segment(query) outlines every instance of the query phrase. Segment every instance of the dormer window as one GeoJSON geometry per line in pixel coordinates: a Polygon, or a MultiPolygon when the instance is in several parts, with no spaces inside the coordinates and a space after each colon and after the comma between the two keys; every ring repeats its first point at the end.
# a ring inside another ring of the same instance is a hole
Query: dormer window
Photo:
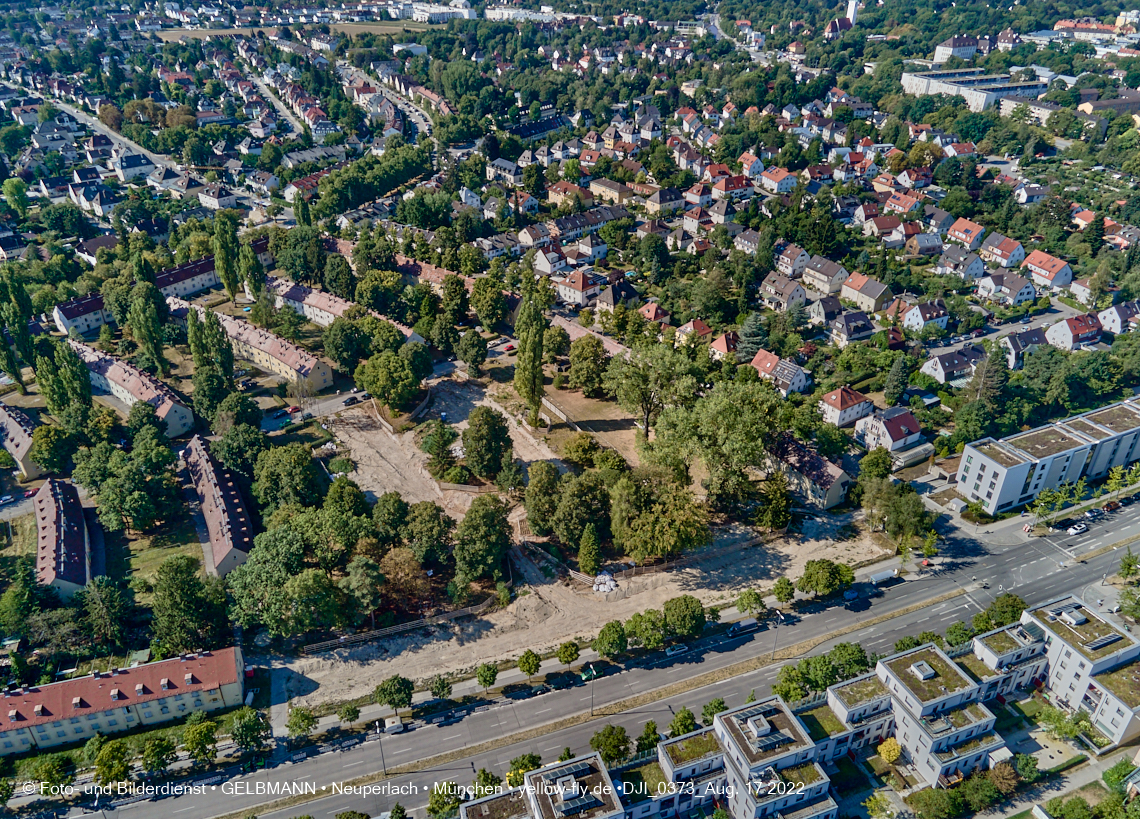
{"type": "Polygon", "coordinates": [[[170,687],[170,682],[168,678],[162,678],[160,684],[162,690],[169,690],[171,686],[170,687]]]}
{"type": "Polygon", "coordinates": [[[111,700],[116,701],[120,699],[121,695],[120,689],[111,689],[110,696],[111,700]]]}

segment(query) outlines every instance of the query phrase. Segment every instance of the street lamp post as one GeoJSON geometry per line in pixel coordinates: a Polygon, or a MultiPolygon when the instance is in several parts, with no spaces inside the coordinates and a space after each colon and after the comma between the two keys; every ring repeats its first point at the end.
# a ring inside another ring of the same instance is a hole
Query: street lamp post
{"type": "Polygon", "coordinates": [[[383,776],[387,776],[382,743],[383,732],[381,729],[381,724],[378,719],[375,724],[377,729],[379,746],[382,762],[383,776]]]}
{"type": "Polygon", "coordinates": [[[778,630],[779,620],[773,622],[773,626],[774,640],[773,645],[772,660],[775,660],[776,653],[776,649],[778,638],[778,630]]]}

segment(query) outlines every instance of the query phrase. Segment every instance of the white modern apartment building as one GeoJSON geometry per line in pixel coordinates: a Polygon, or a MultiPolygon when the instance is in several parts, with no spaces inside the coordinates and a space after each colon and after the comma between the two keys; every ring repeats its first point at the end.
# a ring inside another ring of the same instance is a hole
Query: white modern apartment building
{"type": "Polygon", "coordinates": [[[1134,397],[1108,406],[1000,439],[986,438],[968,444],[964,449],[957,474],[958,490],[967,499],[980,502],[989,513],[1003,512],[1031,502],[1041,491],[1085,477],[1090,481],[1105,477],[1114,466],[1126,466],[1140,459],[1140,399],[1134,397]]]}

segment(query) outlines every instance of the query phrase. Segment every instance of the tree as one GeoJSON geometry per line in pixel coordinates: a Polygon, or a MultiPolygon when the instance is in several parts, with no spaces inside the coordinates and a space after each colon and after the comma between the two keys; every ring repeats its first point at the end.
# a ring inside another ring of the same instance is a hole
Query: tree
{"type": "Polygon", "coordinates": [[[427,808],[428,815],[434,819],[446,819],[456,814],[461,802],[462,791],[455,783],[447,781],[436,782],[432,789],[427,808]]]}
{"type": "Polygon", "coordinates": [[[976,770],[973,775],[966,779],[957,789],[958,793],[962,798],[969,810],[975,813],[980,813],[984,811],[1000,799],[1001,794],[993,782],[991,777],[976,770]]]}
{"type": "Polygon", "coordinates": [[[542,314],[542,308],[534,281],[526,284],[526,290],[516,321],[515,330],[518,341],[518,349],[513,382],[516,391],[530,409],[532,423],[537,423],[537,415],[544,392],[544,377],[542,367],[545,321],[542,314]]]}
{"type": "Polygon", "coordinates": [[[250,293],[256,297],[260,294],[264,287],[265,275],[263,267],[250,243],[243,243],[239,251],[238,270],[241,281],[249,287],[250,293]]]}
{"type": "Polygon", "coordinates": [[[559,472],[551,461],[538,461],[531,464],[528,471],[528,480],[524,500],[528,525],[536,535],[543,536],[550,534],[553,530],[553,519],[558,506],[558,496],[559,472]]]}
{"type": "Polygon", "coordinates": [[[225,630],[225,591],[217,580],[204,581],[201,577],[199,560],[186,555],[174,555],[161,562],[155,577],[152,604],[152,630],[155,642],[166,656],[206,648],[213,648],[221,643],[225,630]]]}
{"type": "Polygon", "coordinates": [[[586,526],[592,522],[595,526],[600,539],[604,539],[609,533],[610,497],[603,478],[598,472],[587,472],[577,476],[568,476],[560,481],[560,490],[558,504],[551,522],[552,527],[560,542],[567,544],[579,544],[586,526]]]}
{"type": "Polygon", "coordinates": [[[568,671],[571,666],[580,657],[580,652],[577,642],[569,641],[560,645],[557,652],[557,658],[562,664],[566,665],[568,671]]]}
{"type": "Polygon", "coordinates": [[[205,720],[187,727],[183,734],[183,746],[189,756],[196,764],[203,765],[213,762],[216,757],[217,734],[217,724],[211,720],[205,720]]]}
{"type": "Polygon", "coordinates": [[[532,752],[530,753],[524,753],[508,762],[507,784],[513,787],[519,787],[523,783],[525,774],[538,768],[541,767],[541,757],[537,754],[532,752]]]}
{"type": "Polygon", "coordinates": [[[316,726],[318,721],[316,716],[310,708],[300,706],[290,708],[286,724],[290,739],[297,739],[309,736],[316,726]]]}
{"type": "Polygon", "coordinates": [[[272,732],[268,723],[260,712],[250,706],[243,706],[233,713],[231,725],[231,739],[241,752],[254,752],[262,749],[265,745],[272,732]]]}
{"type": "Polygon", "coordinates": [[[33,778],[47,786],[61,787],[71,784],[75,779],[75,768],[70,758],[65,755],[49,756],[35,766],[33,778]]]}
{"type": "Polygon", "coordinates": [[[323,284],[325,290],[341,298],[350,300],[355,296],[356,288],[356,282],[354,274],[348,260],[344,256],[337,254],[331,254],[327,257],[323,273],[323,284]]]}
{"type": "Polygon", "coordinates": [[[253,495],[262,506],[263,515],[267,515],[280,506],[288,504],[311,506],[319,502],[323,493],[324,482],[308,448],[304,444],[295,443],[270,448],[262,452],[257,458],[254,473],[253,495]]]}
{"type": "Polygon", "coordinates": [[[893,737],[889,737],[877,746],[877,754],[886,762],[892,765],[898,761],[902,754],[902,749],[897,739],[893,737]]]}
{"type": "Polygon", "coordinates": [[[26,217],[29,206],[29,200],[27,194],[27,186],[24,181],[16,177],[12,177],[5,180],[2,187],[4,196],[10,206],[20,215],[21,219],[26,217]]]}
{"type": "Polygon", "coordinates": [[[350,703],[345,703],[338,707],[336,714],[342,724],[350,725],[358,721],[360,717],[360,708],[354,704],[350,703]]]}
{"type": "Polygon", "coordinates": [[[590,738],[590,747],[601,755],[602,760],[610,767],[629,758],[630,744],[630,739],[624,727],[611,725],[607,725],[590,738]]]}
{"type": "Polygon", "coordinates": [[[403,528],[403,538],[421,565],[431,563],[440,564],[449,557],[452,545],[452,532],[456,524],[436,503],[425,501],[409,506],[406,523],[403,528]]]}
{"type": "MultiPolygon", "coordinates": [[[[259,427],[262,417],[262,411],[254,401],[244,394],[237,392],[233,392],[226,396],[217,406],[211,427],[212,431],[217,435],[223,435],[235,426],[243,425],[255,428],[259,427]]],[[[151,406],[145,402],[139,401],[132,408],[142,405],[151,406]]],[[[131,425],[128,419],[128,427],[131,425]]]]}
{"type": "Polygon", "coordinates": [[[507,303],[500,283],[492,275],[476,278],[470,300],[470,304],[480,322],[490,332],[503,321],[507,314],[507,303]]]}
{"type": "Polygon", "coordinates": [[[766,611],[766,605],[761,594],[756,589],[745,589],[739,593],[735,604],[738,611],[750,617],[760,614],[766,611]]]}
{"type": "Polygon", "coordinates": [[[77,448],[73,437],[60,427],[45,424],[36,427],[32,436],[32,444],[28,453],[29,458],[47,472],[59,473],[66,471],[77,448]]]}
{"type": "Polygon", "coordinates": [[[794,599],[795,591],[795,587],[789,579],[785,577],[781,577],[776,580],[773,589],[773,593],[779,603],[787,603],[794,599]]]}
{"type": "Polygon", "coordinates": [[[488,347],[486,339],[472,328],[463,334],[456,350],[456,354],[460,360],[467,364],[472,375],[478,375],[481,367],[487,358],[488,347]]]}
{"type": "Polygon", "coordinates": [[[375,398],[396,412],[410,402],[419,389],[420,384],[408,361],[388,349],[378,355],[374,355],[356,369],[354,379],[358,386],[369,392],[375,398]]]}
{"type": "Polygon", "coordinates": [[[1074,716],[1070,716],[1061,709],[1047,705],[1042,708],[1037,717],[1037,721],[1055,740],[1074,739],[1079,735],[1080,731],[1079,721],[1074,716]]]}
{"type": "Polygon", "coordinates": [[[1102,778],[1106,786],[1111,791],[1117,791],[1122,792],[1124,783],[1135,769],[1135,767],[1130,760],[1122,759],[1107,770],[1102,774],[1102,778]]]}
{"type": "Polygon", "coordinates": [[[848,576],[841,565],[826,559],[808,560],[805,565],[803,574],[796,584],[797,590],[806,593],[814,593],[819,596],[827,596],[838,590],[845,585],[849,585],[851,581],[845,582],[848,576]]]}
{"type": "Polygon", "coordinates": [[[756,516],[756,523],[772,531],[783,530],[791,523],[791,515],[792,501],[786,474],[782,471],[776,468],[768,476],[764,483],[762,493],[762,505],[756,516]]]}
{"type": "Polygon", "coordinates": [[[601,339],[593,335],[586,335],[572,342],[570,348],[570,361],[569,384],[572,388],[581,389],[585,396],[594,397],[600,394],[606,369],[607,356],[601,339]]]}
{"type": "Polygon", "coordinates": [[[144,771],[149,775],[154,776],[160,775],[177,757],[176,747],[170,738],[160,735],[148,737],[144,744],[141,756],[144,771]]]}
{"type": "Polygon", "coordinates": [[[414,685],[411,680],[395,674],[377,685],[373,693],[373,700],[376,704],[389,706],[398,713],[401,709],[405,709],[411,707],[414,685]]]}
{"type": "Polygon", "coordinates": [[[213,424],[219,405],[228,394],[229,390],[225,377],[218,368],[211,364],[195,371],[192,378],[193,388],[193,403],[196,414],[213,424]]]}
{"type": "Polygon", "coordinates": [[[649,651],[657,650],[664,645],[665,635],[665,628],[664,617],[661,611],[653,609],[649,609],[634,614],[626,621],[625,630],[630,645],[639,646],[649,651]]]}
{"type": "Polygon", "coordinates": [[[237,224],[233,214],[225,210],[216,214],[214,221],[214,234],[213,241],[215,273],[229,296],[231,301],[235,300],[239,284],[238,258],[240,250],[237,233],[237,224]]]}
{"type": "Polygon", "coordinates": [[[467,465],[473,473],[482,478],[492,478],[500,472],[504,465],[511,461],[511,442],[509,426],[505,417],[498,411],[486,406],[478,406],[468,415],[468,426],[462,433],[467,465]]]}
{"type": "Polygon", "coordinates": [[[693,366],[684,352],[664,343],[636,347],[628,357],[619,356],[610,360],[603,378],[603,387],[606,393],[617,400],[619,406],[631,412],[637,412],[641,419],[643,431],[648,431],[665,407],[688,406],[696,395],[697,385],[693,366]]]}
{"type": "Polygon", "coordinates": [[[591,523],[584,528],[578,551],[579,569],[586,575],[597,575],[601,567],[601,555],[599,539],[595,525],[591,523]]]}
{"type": "Polygon", "coordinates": [[[497,794],[502,783],[501,778],[487,770],[482,768],[477,771],[473,784],[473,797],[478,798],[497,794]]]}
{"type": "Polygon", "coordinates": [[[526,675],[529,683],[532,677],[539,672],[541,664],[541,658],[537,653],[529,649],[520,656],[517,664],[520,671],[526,675]]]}
{"type": "Polygon", "coordinates": [[[131,762],[133,757],[129,744],[123,740],[116,740],[106,741],[95,760],[95,781],[103,787],[108,787],[117,783],[126,781],[130,779],[131,762]]]}
{"type": "Polygon", "coordinates": [[[619,656],[627,650],[628,644],[624,628],[621,622],[615,620],[604,625],[590,647],[601,656],[608,659],[619,656]]]}
{"type": "Polygon", "coordinates": [[[309,204],[306,197],[302,195],[294,202],[294,214],[297,225],[302,226],[311,226],[312,221],[309,204]]]}
{"type": "Polygon", "coordinates": [[[955,647],[963,645],[973,637],[974,631],[971,627],[962,621],[957,621],[947,628],[946,635],[946,640],[949,645],[955,647]]]}
{"type": "Polygon", "coordinates": [[[269,439],[257,426],[240,424],[230,428],[223,433],[221,438],[211,443],[210,452],[218,461],[228,469],[249,479],[253,478],[257,461],[260,454],[269,448],[269,439]]]}
{"type": "Polygon", "coordinates": [[[148,364],[163,375],[170,367],[163,354],[163,335],[159,307],[161,295],[153,283],[146,281],[136,282],[130,298],[130,304],[127,315],[127,322],[132,334],[148,364]]]}
{"type": "Polygon", "coordinates": [[[108,576],[97,576],[90,581],[88,585],[73,595],[73,604],[82,610],[85,629],[95,642],[110,647],[119,647],[124,643],[125,633],[125,624],[128,620],[131,607],[120,588],[108,576]]]}
{"type": "Polygon", "coordinates": [[[702,710],[702,722],[707,728],[713,724],[715,715],[727,710],[727,706],[723,698],[718,697],[705,704],[702,710]]]}
{"type": "Polygon", "coordinates": [[[498,671],[498,667],[492,663],[483,663],[476,668],[476,678],[479,685],[483,688],[485,693],[494,685],[497,679],[498,671]]]}
{"type": "Polygon", "coordinates": [[[666,601],[663,606],[663,612],[666,632],[687,639],[693,639],[700,635],[706,624],[706,615],[703,607],[698,599],[690,595],[682,595],[666,601]]]}
{"type": "Polygon", "coordinates": [[[695,731],[698,727],[696,720],[692,712],[686,707],[682,707],[675,715],[669,726],[670,738],[675,738],[695,731]]]}
{"type": "Polygon", "coordinates": [[[375,627],[375,610],[380,606],[382,598],[381,589],[385,579],[379,565],[372,559],[364,555],[355,555],[348,564],[345,577],[340,580],[339,585],[357,604],[362,614],[370,615],[372,619],[372,626],[375,627]]]}
{"type": "Polygon", "coordinates": [[[1021,780],[1029,784],[1034,783],[1040,776],[1038,769],[1038,761],[1036,757],[1030,754],[1017,754],[1015,757],[1015,766],[1017,773],[1021,780]]]}
{"type": "Polygon", "coordinates": [[[1140,561],[1133,553],[1130,546],[1128,546],[1125,554],[1121,559],[1118,571],[1119,577],[1129,583],[1133,577],[1135,577],[1140,573],[1140,561]]]}
{"type": "Polygon", "coordinates": [[[890,406],[895,406],[907,388],[909,376],[905,356],[899,356],[893,362],[886,378],[884,390],[884,398],[890,406]]]}
{"type": "Polygon", "coordinates": [[[870,819],[891,819],[894,815],[894,810],[890,801],[883,793],[876,791],[861,803],[867,809],[870,819]]]}
{"type": "Polygon", "coordinates": [[[496,495],[482,494],[476,497],[455,532],[455,545],[453,554],[456,566],[456,582],[465,583],[484,578],[499,579],[502,562],[510,543],[510,526],[507,520],[507,507],[496,495]]]}
{"type": "Polygon", "coordinates": [[[440,700],[445,700],[450,698],[452,694],[452,684],[445,676],[438,674],[432,677],[429,681],[429,690],[433,697],[440,700]]]}

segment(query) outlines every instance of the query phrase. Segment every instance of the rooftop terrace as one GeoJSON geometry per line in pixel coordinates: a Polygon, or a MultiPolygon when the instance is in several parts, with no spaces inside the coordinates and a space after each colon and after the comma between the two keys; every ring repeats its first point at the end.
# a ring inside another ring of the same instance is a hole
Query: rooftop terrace
{"type": "Polygon", "coordinates": [[[1064,640],[1088,659],[1096,660],[1114,653],[1130,645],[1131,641],[1114,626],[1099,617],[1074,598],[1052,604],[1031,611],[1033,618],[1044,628],[1064,640]],[[1066,610],[1075,613],[1076,617],[1069,617],[1070,622],[1065,622],[1062,618],[1066,610]]]}
{"type": "Polygon", "coordinates": [[[467,819],[520,819],[528,815],[529,808],[522,790],[511,790],[506,792],[490,796],[484,799],[479,799],[464,805],[464,813],[467,819]]]}
{"type": "Polygon", "coordinates": [[[1140,707],[1140,660],[1096,676],[1094,681],[1108,690],[1132,709],[1140,707]]]}
{"type": "Polygon", "coordinates": [[[1024,459],[1015,455],[1005,448],[999,445],[995,442],[988,442],[981,444],[975,444],[975,448],[980,452],[1002,466],[1008,468],[1012,467],[1024,462],[1024,459]]]}
{"type": "Polygon", "coordinates": [[[928,702],[969,687],[972,683],[966,674],[934,648],[928,647],[918,649],[895,658],[885,663],[894,675],[913,693],[923,702],[928,702]],[[911,671],[911,667],[919,663],[925,663],[933,673],[926,679],[921,679],[911,671]]]}
{"type": "Polygon", "coordinates": [[[844,704],[851,708],[888,694],[888,690],[879,678],[873,674],[864,677],[832,689],[844,704]]]}
{"type": "Polygon", "coordinates": [[[985,747],[1004,742],[1000,736],[992,732],[988,732],[971,738],[965,742],[951,747],[935,754],[941,762],[946,763],[962,757],[968,756],[985,747]]]}
{"type": "Polygon", "coordinates": [[[969,653],[955,659],[955,663],[969,676],[979,682],[996,675],[996,671],[992,670],[987,666],[972,653],[969,653]]]}
{"type": "Polygon", "coordinates": [[[1005,439],[1011,445],[1016,447],[1036,459],[1041,459],[1054,455],[1085,443],[1071,433],[1056,425],[1050,425],[1005,439]]]}
{"type": "Polygon", "coordinates": [[[751,704],[736,710],[720,714],[718,717],[748,761],[750,768],[766,761],[810,746],[811,742],[798,721],[780,700],[774,698],[760,703],[751,704]]]}
{"type": "Polygon", "coordinates": [[[1096,440],[1102,440],[1110,436],[1111,432],[1101,427],[1082,418],[1078,418],[1065,422],[1066,425],[1077,432],[1084,434],[1096,440]]]}
{"type": "Polygon", "coordinates": [[[676,740],[670,740],[665,743],[665,749],[671,760],[676,765],[682,765],[707,756],[723,753],[721,745],[711,728],[696,734],[676,740]]]}
{"type": "Polygon", "coordinates": [[[807,729],[810,737],[814,741],[821,741],[827,738],[844,732],[848,729],[828,705],[824,704],[810,710],[798,712],[797,716],[807,729]]]}
{"type": "Polygon", "coordinates": [[[1124,433],[1140,427],[1140,414],[1134,404],[1125,402],[1091,412],[1083,417],[1095,423],[1108,428],[1117,433],[1124,433]]]}
{"type": "Polygon", "coordinates": [[[997,654],[1001,654],[1015,650],[1019,647],[1018,643],[1008,632],[1003,630],[988,635],[982,638],[982,642],[997,654]]]}
{"type": "Polygon", "coordinates": [[[622,799],[623,804],[627,807],[655,796],[659,793],[658,787],[667,780],[659,764],[655,759],[642,764],[623,770],[616,775],[621,782],[623,790],[622,799]]]}

